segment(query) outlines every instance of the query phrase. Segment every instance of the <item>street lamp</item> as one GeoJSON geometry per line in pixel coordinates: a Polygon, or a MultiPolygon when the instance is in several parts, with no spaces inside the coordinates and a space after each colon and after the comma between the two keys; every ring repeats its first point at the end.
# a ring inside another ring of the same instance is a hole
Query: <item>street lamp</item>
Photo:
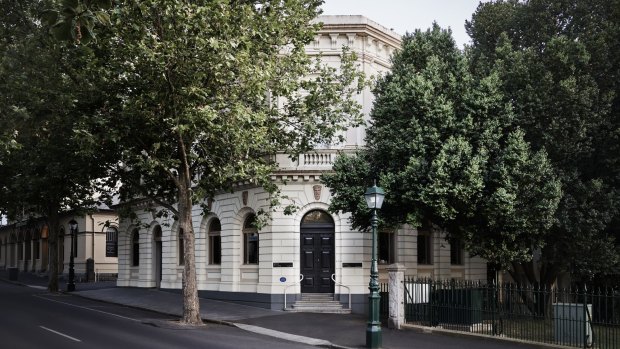
{"type": "Polygon", "coordinates": [[[74,281],[75,277],[74,264],[74,240],[78,225],[76,221],[73,218],[69,223],[70,228],[71,240],[70,256],[69,269],[69,279],[67,285],[67,292],[75,291],[75,285],[74,281]]]}
{"type": "Polygon", "coordinates": [[[384,197],[384,192],[382,188],[377,187],[375,182],[372,187],[368,188],[365,193],[365,197],[368,208],[372,210],[371,227],[372,225],[372,255],[369,288],[370,292],[369,297],[369,320],[367,324],[366,335],[366,346],[369,348],[380,348],[382,343],[381,330],[381,326],[379,318],[380,306],[380,299],[378,277],[377,254],[377,230],[378,220],[376,210],[381,208],[384,197]]]}

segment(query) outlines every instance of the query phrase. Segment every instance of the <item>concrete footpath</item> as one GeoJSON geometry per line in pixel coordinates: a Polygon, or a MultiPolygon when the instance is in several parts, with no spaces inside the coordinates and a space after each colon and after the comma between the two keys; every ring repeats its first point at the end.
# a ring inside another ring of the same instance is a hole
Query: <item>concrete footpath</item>
{"type": "MultiPolygon", "coordinates": [[[[209,299],[200,298],[201,317],[207,322],[231,325],[249,331],[278,338],[322,347],[341,348],[363,348],[365,344],[366,317],[358,315],[336,314],[296,313],[272,310],[209,299]]],[[[77,283],[73,295],[95,300],[148,310],[177,317],[182,315],[182,298],[181,294],[151,289],[116,287],[114,282],[100,282],[96,283],[77,283]]],[[[420,349],[431,348],[455,349],[460,348],[488,348],[517,349],[538,348],[542,346],[529,345],[488,338],[449,335],[445,333],[428,333],[414,329],[394,330],[382,328],[383,348],[397,349],[412,348],[420,349]]],[[[0,269],[0,280],[43,289],[47,284],[47,278],[27,273],[20,273],[17,281],[9,281],[7,271],[0,269]]],[[[66,281],[60,280],[60,290],[66,290],[66,281]]]]}

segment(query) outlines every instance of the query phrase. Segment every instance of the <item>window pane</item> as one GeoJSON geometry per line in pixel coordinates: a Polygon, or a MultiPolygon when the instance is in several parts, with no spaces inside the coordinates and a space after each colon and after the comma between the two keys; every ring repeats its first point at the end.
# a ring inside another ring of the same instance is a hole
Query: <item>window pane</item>
{"type": "Polygon", "coordinates": [[[244,243],[246,251],[244,261],[245,264],[258,264],[258,233],[244,233],[244,243]]]}
{"type": "Polygon", "coordinates": [[[243,228],[246,229],[254,229],[256,228],[255,224],[256,216],[252,214],[253,215],[249,215],[244,222],[244,224],[243,228]]]}
{"type": "Polygon", "coordinates": [[[395,234],[391,232],[379,232],[378,251],[378,258],[380,264],[390,264],[394,263],[394,242],[395,234]]]}
{"type": "Polygon", "coordinates": [[[462,245],[460,241],[461,240],[451,240],[450,243],[450,252],[451,264],[454,265],[462,265],[463,263],[463,254],[462,245]]]}
{"type": "Polygon", "coordinates": [[[114,228],[108,228],[106,234],[106,257],[117,257],[118,255],[118,233],[116,229],[114,228]]]}
{"type": "Polygon", "coordinates": [[[132,239],[132,258],[133,266],[139,266],[139,234],[137,230],[134,230],[133,236],[132,239]]]}
{"type": "Polygon", "coordinates": [[[421,234],[417,236],[417,240],[418,264],[431,264],[431,249],[430,236],[426,234],[421,234]]]}
{"type": "Polygon", "coordinates": [[[302,225],[305,224],[316,224],[320,223],[327,224],[333,224],[333,220],[331,216],[327,213],[323,211],[317,210],[313,210],[315,211],[311,211],[304,216],[302,220],[302,225]]]}
{"type": "Polygon", "coordinates": [[[218,265],[221,264],[221,237],[219,236],[211,236],[210,239],[210,264],[218,265]]]}
{"type": "Polygon", "coordinates": [[[221,224],[218,218],[215,219],[214,218],[210,224],[209,229],[210,232],[215,231],[221,231],[221,224]]]}

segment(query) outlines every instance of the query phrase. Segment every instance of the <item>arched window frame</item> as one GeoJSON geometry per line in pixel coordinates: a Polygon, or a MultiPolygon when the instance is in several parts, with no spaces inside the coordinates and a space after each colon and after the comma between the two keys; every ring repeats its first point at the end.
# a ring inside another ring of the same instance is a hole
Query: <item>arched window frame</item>
{"type": "Polygon", "coordinates": [[[213,218],[209,224],[208,231],[209,265],[221,265],[221,221],[217,218],[213,218]]]}
{"type": "Polygon", "coordinates": [[[249,214],[244,221],[242,233],[243,233],[243,246],[244,256],[243,263],[246,265],[255,265],[259,263],[259,237],[258,230],[255,225],[256,218],[256,214],[249,214]]]}

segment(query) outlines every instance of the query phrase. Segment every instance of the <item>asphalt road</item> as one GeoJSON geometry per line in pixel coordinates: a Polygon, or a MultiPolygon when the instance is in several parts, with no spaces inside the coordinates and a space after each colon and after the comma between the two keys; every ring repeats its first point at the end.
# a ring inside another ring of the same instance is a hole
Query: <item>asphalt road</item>
{"type": "Polygon", "coordinates": [[[181,326],[172,318],[141,310],[103,303],[64,294],[50,294],[44,290],[0,282],[0,348],[123,348],[147,348],[151,349],[190,348],[229,348],[233,349],[268,348],[278,349],[313,348],[313,347],[247,332],[234,327],[213,324],[197,327],[181,326]]]}

